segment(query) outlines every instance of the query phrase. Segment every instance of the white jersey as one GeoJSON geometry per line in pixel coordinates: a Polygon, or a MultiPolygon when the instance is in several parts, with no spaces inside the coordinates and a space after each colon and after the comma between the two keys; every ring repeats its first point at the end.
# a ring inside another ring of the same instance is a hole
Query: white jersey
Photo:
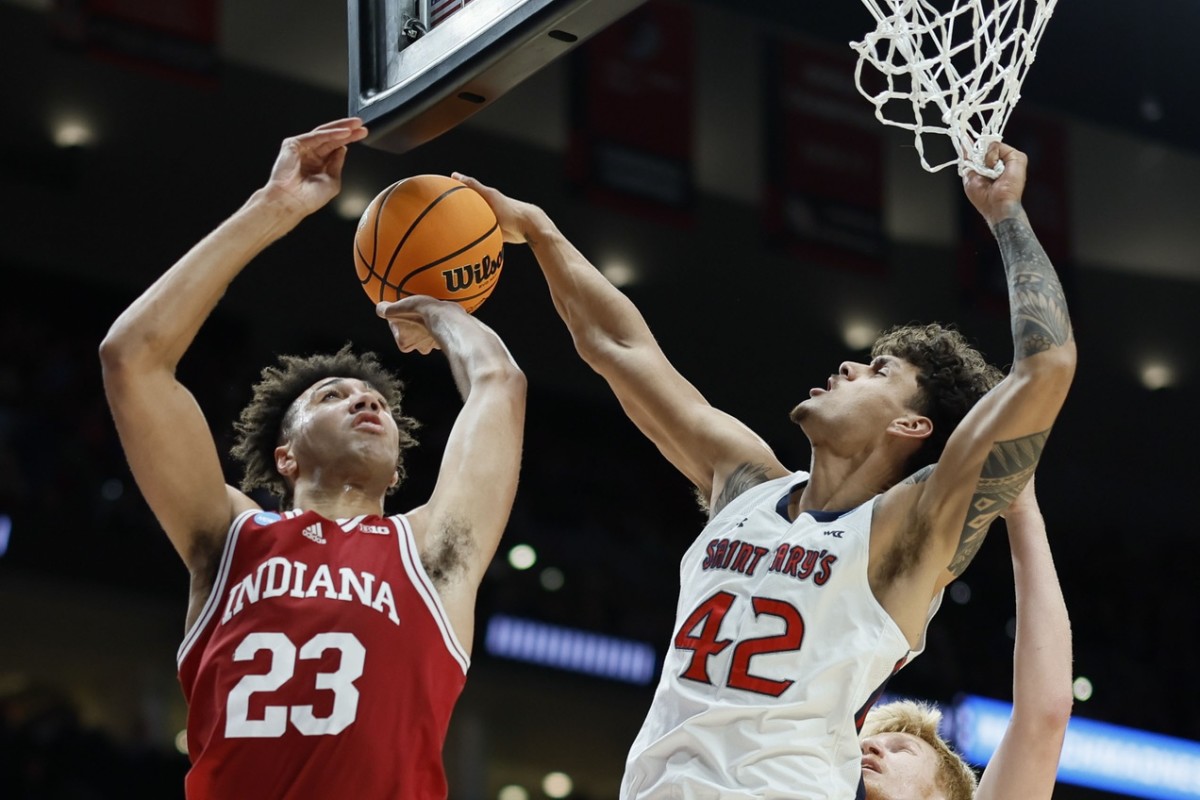
{"type": "MultiPolygon", "coordinates": [[[[621,800],[780,798],[854,799],[860,782],[861,756],[858,735],[862,717],[879,696],[887,679],[914,655],[903,632],[875,598],[868,582],[869,538],[874,499],[846,512],[804,512],[793,523],[786,518],[790,491],[808,478],[798,473],[755,486],[733,500],[712,519],[683,557],[674,647],[668,652],[652,706],[629,754],[621,791],[621,800]]],[[[930,618],[940,603],[940,596],[931,605],[930,618]]]]}

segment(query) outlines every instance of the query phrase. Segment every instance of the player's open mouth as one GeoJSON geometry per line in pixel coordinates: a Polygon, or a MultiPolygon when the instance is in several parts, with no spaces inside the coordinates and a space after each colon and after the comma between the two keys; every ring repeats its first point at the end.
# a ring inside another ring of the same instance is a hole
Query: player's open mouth
{"type": "Polygon", "coordinates": [[[356,416],[351,424],[354,429],[364,429],[374,431],[383,432],[383,427],[382,422],[379,416],[369,412],[363,412],[356,416]]]}

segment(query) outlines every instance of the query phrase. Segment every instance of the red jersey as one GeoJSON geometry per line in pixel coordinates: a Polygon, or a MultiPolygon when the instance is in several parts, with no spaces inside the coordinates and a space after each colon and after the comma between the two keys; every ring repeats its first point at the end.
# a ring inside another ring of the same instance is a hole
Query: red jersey
{"type": "Polygon", "coordinates": [[[232,524],[211,595],[178,651],[179,676],[189,707],[187,738],[192,767],[185,781],[189,800],[360,798],[364,800],[444,798],[448,795],[441,754],[451,711],[464,685],[469,660],[418,557],[412,533],[404,516],[328,520],[313,512],[291,511],[284,514],[249,510],[232,524]]]}

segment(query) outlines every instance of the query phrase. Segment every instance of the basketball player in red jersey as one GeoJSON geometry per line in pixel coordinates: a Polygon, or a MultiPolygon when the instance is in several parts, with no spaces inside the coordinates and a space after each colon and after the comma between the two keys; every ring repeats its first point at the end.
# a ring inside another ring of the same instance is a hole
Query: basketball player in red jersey
{"type": "Polygon", "coordinates": [[[191,574],[191,595],[178,670],[189,705],[187,796],[193,800],[248,798],[446,798],[447,789],[441,758],[447,723],[468,669],[476,591],[507,521],[516,488],[524,415],[525,380],[497,335],[456,305],[418,296],[378,306],[402,351],[443,350],[465,402],[448,437],[436,486],[427,503],[403,515],[385,516],[384,497],[402,477],[401,454],[414,423],[399,413],[400,385],[374,358],[348,352],[308,358],[285,357],[265,374],[238,426],[237,454],[247,465],[245,488],[272,486],[282,498],[281,513],[265,512],[242,491],[226,485],[212,434],[189,392],[175,377],[176,366],[220,296],[254,256],[337,195],[347,147],[367,135],[359,119],[342,119],[284,141],[267,184],[153,284],[116,320],[100,349],[108,400],[136,482],[191,574]]]}
{"type": "MultiPolygon", "coordinates": [[[[1022,208],[1027,157],[1005,144],[995,144],[986,155],[986,165],[1005,164],[998,179],[969,173],[963,189],[998,238],[1010,292],[1014,358],[1011,373],[1002,379],[956,332],[935,325],[895,328],[877,340],[869,363],[845,362],[791,412],[812,446],[808,473],[786,469],[765,442],[737,420],[713,407],[667,360],[638,310],[571,245],[544,212],[466,178],[492,205],[508,242],[528,242],[545,275],[553,301],[585,362],[604,377],[633,421],[708,500],[710,521],[683,558],[676,630],[648,716],[628,755],[622,800],[676,796],[735,798],[851,798],[862,792],[858,727],[890,675],[923,649],[926,626],[945,588],[972,561],[993,519],[1005,510],[1032,474],[1075,372],[1075,345],[1061,285],[1022,208]]],[[[730,331],[737,346],[766,347],[772,344],[730,331]]]]}
{"type": "Polygon", "coordinates": [[[939,712],[924,705],[903,700],[875,707],[867,715],[861,742],[866,800],[1049,800],[1053,793],[1059,759],[1073,703],[1071,628],[1032,481],[1005,513],[1016,586],[1016,626],[1014,664],[1013,711],[1008,727],[977,784],[974,772],[938,734],[939,712]]]}

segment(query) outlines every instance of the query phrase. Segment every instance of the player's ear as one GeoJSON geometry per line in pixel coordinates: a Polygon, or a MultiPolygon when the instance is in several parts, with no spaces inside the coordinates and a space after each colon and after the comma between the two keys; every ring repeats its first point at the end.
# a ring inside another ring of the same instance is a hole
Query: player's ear
{"type": "Polygon", "coordinates": [[[389,485],[389,488],[394,488],[398,486],[400,482],[399,469],[394,470],[392,478],[389,485]]]}
{"type": "Polygon", "coordinates": [[[291,481],[295,480],[298,469],[298,467],[289,442],[275,448],[274,455],[276,468],[279,474],[291,481]]]}
{"type": "Polygon", "coordinates": [[[887,429],[889,434],[909,439],[926,439],[933,433],[932,421],[926,416],[914,414],[908,414],[892,420],[887,429]]]}

